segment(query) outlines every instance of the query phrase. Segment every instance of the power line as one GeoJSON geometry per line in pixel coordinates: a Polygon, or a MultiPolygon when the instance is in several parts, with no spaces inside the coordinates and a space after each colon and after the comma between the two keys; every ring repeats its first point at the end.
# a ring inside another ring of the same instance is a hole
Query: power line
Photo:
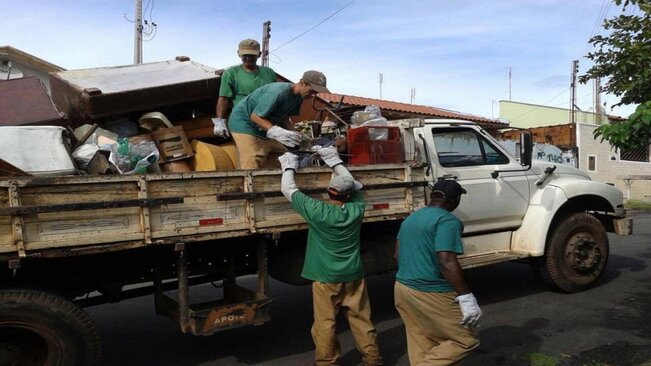
{"type": "Polygon", "coordinates": [[[511,118],[512,120],[515,119],[519,118],[534,111],[539,108],[546,107],[548,103],[549,103],[563,94],[571,88],[568,87],[555,96],[551,98],[542,104],[534,107],[515,117],[511,118]]]}
{"type": "Polygon", "coordinates": [[[333,13],[317,24],[298,35],[294,37],[288,41],[279,46],[270,52],[274,52],[276,51],[282,47],[292,42],[310,31],[314,29],[328,20],[338,13],[345,9],[345,8],[349,6],[357,0],[353,0],[348,3],[333,13]]]}
{"type": "MultiPolygon", "coordinates": [[[[600,14],[597,19],[594,26],[592,31],[588,39],[589,40],[596,35],[598,29],[601,25],[607,14],[612,3],[612,1],[610,0],[604,0],[604,3],[603,3],[599,13],[600,14]]],[[[592,45],[591,45],[588,41],[584,50],[583,54],[586,54],[589,50],[592,45]]]]}

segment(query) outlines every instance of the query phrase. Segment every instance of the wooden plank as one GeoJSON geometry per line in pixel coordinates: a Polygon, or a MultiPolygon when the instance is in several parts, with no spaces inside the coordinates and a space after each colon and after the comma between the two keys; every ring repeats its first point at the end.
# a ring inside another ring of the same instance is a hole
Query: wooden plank
{"type": "Polygon", "coordinates": [[[175,203],[183,203],[183,197],[171,197],[173,198],[151,199],[138,199],[119,201],[93,202],[91,203],[75,203],[55,205],[39,206],[27,206],[13,207],[0,209],[0,215],[19,216],[42,213],[55,212],[61,212],[89,210],[105,209],[127,207],[144,207],[157,206],[175,203]]]}
{"type": "MultiPolygon", "coordinates": [[[[24,249],[54,256],[66,256],[80,253],[101,252],[146,246],[151,244],[167,244],[180,240],[189,242],[251,235],[255,233],[277,233],[307,228],[303,219],[291,209],[290,204],[280,193],[280,170],[269,170],[159,174],[132,176],[57,177],[49,179],[15,178],[24,214],[24,249]],[[141,204],[161,204],[149,207],[149,236],[141,204]],[[26,205],[21,201],[25,197],[30,202],[38,202],[33,205],[26,205]],[[273,187],[268,191],[261,191],[259,187],[273,187]]],[[[405,164],[384,164],[386,165],[350,167],[352,174],[366,185],[367,208],[364,222],[401,219],[425,203],[423,167],[407,169],[405,164]]],[[[325,189],[333,171],[323,166],[303,169],[297,176],[301,189],[326,200],[325,189]]],[[[0,253],[16,252],[12,234],[11,216],[0,216],[0,253]]],[[[0,191],[0,209],[11,209],[7,189],[0,191]]],[[[0,186],[9,187],[8,181],[0,181],[0,186]]]]}

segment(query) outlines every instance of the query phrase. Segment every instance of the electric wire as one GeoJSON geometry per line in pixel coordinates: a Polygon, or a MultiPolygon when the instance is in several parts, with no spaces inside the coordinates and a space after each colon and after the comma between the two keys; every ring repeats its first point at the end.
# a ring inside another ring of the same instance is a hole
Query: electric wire
{"type": "Polygon", "coordinates": [[[357,0],[353,0],[348,3],[315,25],[284,43],[272,50],[270,52],[274,52],[286,45],[292,42],[310,31],[314,29],[328,20],[338,13],[340,12],[355,2],[357,0]]]}
{"type": "Polygon", "coordinates": [[[567,88],[548,100],[540,105],[532,107],[532,108],[519,115],[515,117],[511,118],[511,120],[514,120],[524,116],[540,108],[544,108],[545,107],[552,101],[560,96],[564,93],[568,91],[570,89],[569,87],[567,88]]]}

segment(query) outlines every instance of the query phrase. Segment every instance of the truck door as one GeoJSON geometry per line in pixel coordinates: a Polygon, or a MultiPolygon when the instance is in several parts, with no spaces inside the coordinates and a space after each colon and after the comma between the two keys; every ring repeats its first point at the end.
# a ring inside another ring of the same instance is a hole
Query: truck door
{"type": "Polygon", "coordinates": [[[423,130],[430,155],[435,179],[455,179],[469,192],[462,197],[461,204],[453,213],[465,223],[464,235],[473,235],[510,230],[519,227],[529,203],[529,187],[527,176],[519,162],[500,147],[498,143],[484,131],[472,125],[454,125],[437,126],[425,125],[423,130]],[[513,172],[500,172],[497,178],[492,178],[491,173],[497,170],[517,170],[513,172]]]}

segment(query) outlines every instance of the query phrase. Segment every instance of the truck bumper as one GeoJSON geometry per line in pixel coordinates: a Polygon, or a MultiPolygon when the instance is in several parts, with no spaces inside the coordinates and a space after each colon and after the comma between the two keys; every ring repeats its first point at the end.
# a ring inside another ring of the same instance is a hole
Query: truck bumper
{"type": "Polygon", "coordinates": [[[613,222],[614,230],[617,235],[623,235],[621,236],[631,235],[633,232],[633,223],[631,218],[613,218],[613,222]]]}

